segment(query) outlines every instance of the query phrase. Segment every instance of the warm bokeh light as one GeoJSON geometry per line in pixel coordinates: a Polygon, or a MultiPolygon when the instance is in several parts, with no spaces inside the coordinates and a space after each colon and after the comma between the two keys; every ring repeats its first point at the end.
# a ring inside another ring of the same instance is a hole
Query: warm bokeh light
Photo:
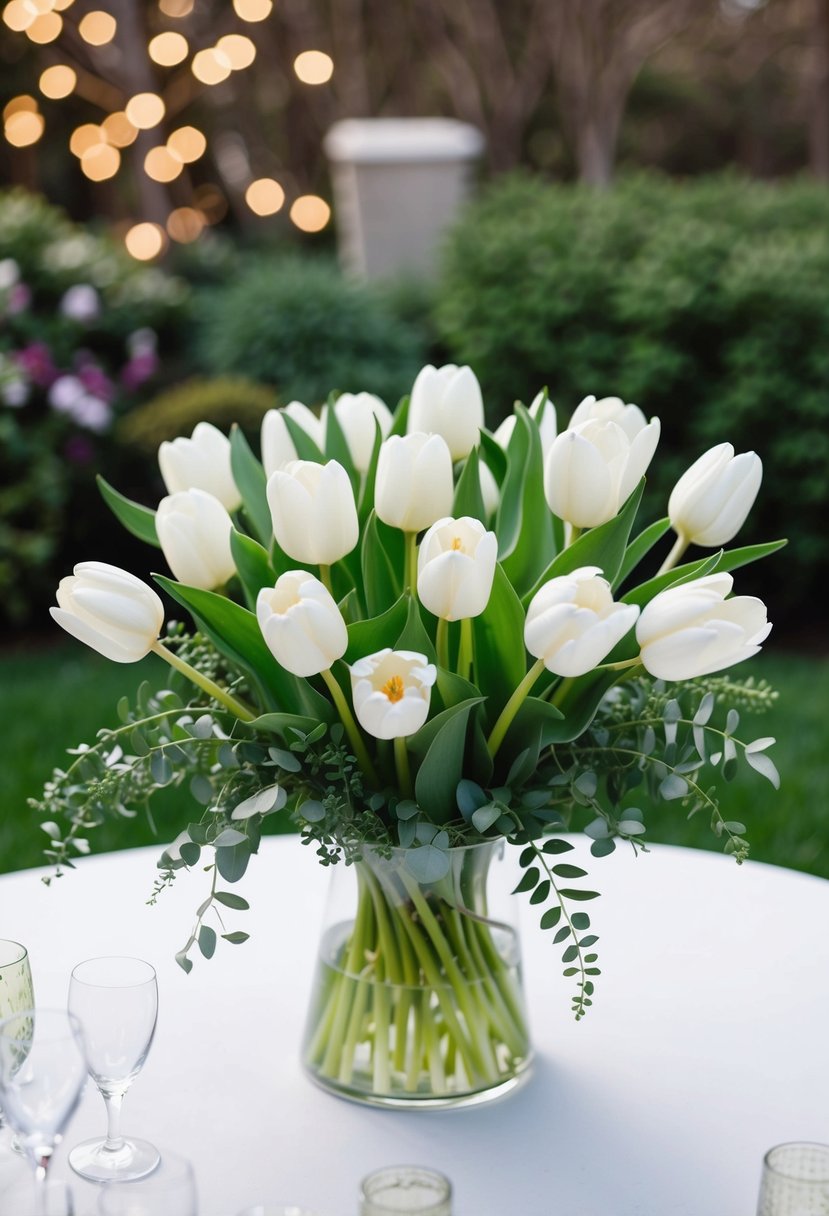
{"type": "Polygon", "coordinates": [[[272,0],[233,0],[233,6],[236,13],[242,20],[249,22],[258,22],[268,18],[273,8],[272,0]]]}
{"type": "Polygon", "coordinates": [[[334,69],[333,59],[325,53],[317,50],[309,50],[301,53],[295,58],[293,66],[297,76],[304,84],[317,85],[323,84],[330,80],[334,69]]]}
{"type": "Polygon", "coordinates": [[[148,151],[144,160],[144,168],[149,177],[156,181],[165,183],[173,181],[181,172],[183,167],[182,162],[170,152],[166,146],[156,146],[148,151]]]}
{"type": "Polygon", "coordinates": [[[129,146],[134,142],[138,134],[138,130],[130,121],[124,111],[116,111],[106,117],[101,125],[106,141],[115,147],[122,148],[129,146]]]}
{"type": "Polygon", "coordinates": [[[131,227],[125,236],[126,247],[131,256],[139,260],[150,260],[156,257],[163,249],[166,240],[164,231],[159,225],[149,222],[142,222],[131,227]]]}
{"type": "Polygon", "coordinates": [[[34,21],[25,29],[26,37],[36,44],[45,45],[50,43],[57,39],[61,33],[63,26],[63,19],[56,12],[48,12],[36,17],[34,21]]]}
{"type": "Polygon", "coordinates": [[[113,177],[117,172],[120,166],[120,154],[117,149],[104,143],[97,143],[83,152],[80,159],[82,171],[87,178],[94,181],[102,181],[113,177]]]}
{"type": "Polygon", "coordinates": [[[77,80],[76,72],[68,65],[55,65],[44,70],[41,74],[39,81],[39,88],[44,95],[51,99],[61,99],[70,95],[74,90],[77,80]]]}
{"type": "Polygon", "coordinates": [[[19,112],[26,112],[37,113],[38,109],[38,101],[32,96],[27,94],[23,94],[14,97],[6,104],[3,110],[3,117],[5,121],[13,114],[19,112]]]}
{"type": "Polygon", "coordinates": [[[55,0],[52,6],[55,11],[64,11],[70,7],[74,2],[74,0],[55,0]]]}
{"type": "Polygon", "coordinates": [[[216,45],[216,50],[227,58],[233,70],[243,70],[252,64],[256,56],[256,46],[250,38],[244,35],[234,34],[228,34],[219,39],[216,45]]]}
{"type": "Polygon", "coordinates": [[[214,224],[220,222],[228,212],[228,205],[226,197],[219,187],[212,183],[204,183],[198,187],[194,193],[194,201],[203,214],[207,223],[214,224]]]}
{"type": "Polygon", "coordinates": [[[248,187],[245,194],[246,203],[255,214],[265,216],[273,214],[281,208],[285,199],[285,194],[283,189],[276,180],[268,178],[254,180],[248,187]]]}
{"type": "Polygon", "coordinates": [[[176,32],[169,31],[160,34],[151,39],[148,48],[149,54],[152,60],[161,66],[170,67],[181,63],[187,56],[189,52],[189,44],[184,36],[176,32]]]}
{"type": "Polygon", "coordinates": [[[90,149],[97,145],[103,145],[107,142],[104,130],[96,124],[84,124],[74,130],[70,138],[69,147],[73,155],[80,158],[90,149]]]}
{"type": "Polygon", "coordinates": [[[167,146],[171,153],[182,163],[191,163],[197,160],[204,154],[207,144],[206,138],[203,133],[193,126],[186,126],[173,131],[167,140],[167,146]]]}
{"type": "Polygon", "coordinates": [[[180,207],[170,213],[166,225],[169,236],[174,240],[180,243],[189,243],[197,239],[205,227],[205,219],[201,212],[191,207],[180,207]]]}
{"type": "Polygon", "coordinates": [[[190,14],[194,5],[194,0],[159,0],[159,8],[166,16],[174,18],[181,18],[190,14]]]}
{"type": "Polygon", "coordinates": [[[228,57],[215,48],[209,48],[198,52],[194,57],[191,67],[193,74],[201,83],[212,86],[223,82],[230,75],[231,67],[228,57]]]}
{"type": "Polygon", "coordinates": [[[137,129],[146,130],[155,127],[162,121],[165,113],[165,105],[161,98],[156,93],[138,93],[128,101],[125,108],[126,117],[137,129]]]}
{"type": "Polygon", "coordinates": [[[290,211],[290,217],[293,223],[302,231],[312,233],[320,231],[328,224],[331,214],[331,210],[328,204],[319,196],[311,195],[304,195],[297,198],[292,205],[290,211]]]}
{"type": "Polygon", "coordinates": [[[117,22],[111,14],[101,10],[93,10],[85,15],[81,20],[78,27],[78,31],[82,39],[90,45],[95,46],[102,46],[113,40],[117,30],[117,22]]]}
{"type": "Polygon", "coordinates": [[[5,123],[4,132],[6,140],[15,147],[24,147],[36,143],[43,134],[45,123],[42,115],[28,110],[19,110],[9,116],[5,123]]]}
{"type": "Polygon", "coordinates": [[[24,0],[24,6],[30,10],[33,16],[39,16],[53,11],[55,8],[54,0],[24,0]]]}
{"type": "Polygon", "coordinates": [[[23,0],[12,0],[3,8],[3,20],[8,27],[15,32],[23,32],[32,24],[36,17],[35,11],[27,6],[23,0]]]}

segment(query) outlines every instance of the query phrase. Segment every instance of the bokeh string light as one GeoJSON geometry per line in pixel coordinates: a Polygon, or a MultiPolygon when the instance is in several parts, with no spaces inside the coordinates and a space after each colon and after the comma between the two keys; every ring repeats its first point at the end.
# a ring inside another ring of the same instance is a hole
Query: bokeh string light
{"type": "MultiPolygon", "coordinates": [[[[122,150],[135,143],[141,132],[159,129],[168,116],[166,97],[175,115],[182,107],[181,75],[171,78],[169,91],[128,94],[118,109],[118,81],[111,76],[111,66],[119,61],[110,57],[110,78],[95,75],[96,56],[111,55],[110,45],[119,38],[119,23],[107,4],[79,14],[72,25],[87,48],[93,70],[80,73],[70,63],[56,62],[43,68],[38,77],[38,91],[49,102],[58,102],[76,94],[102,107],[101,122],[83,122],[73,129],[68,145],[86,179],[100,183],[115,177],[122,164],[122,150]]],[[[213,46],[195,46],[187,29],[163,29],[163,21],[181,22],[194,12],[195,0],[155,0],[162,28],[151,18],[156,30],[147,39],[146,56],[155,69],[185,68],[192,79],[207,89],[223,84],[234,73],[248,69],[257,59],[257,43],[246,33],[233,31],[219,36],[213,46]]],[[[213,182],[192,183],[186,174],[175,195],[190,194],[192,206],[173,206],[165,223],[134,222],[124,237],[128,252],[139,260],[151,260],[162,255],[170,240],[185,244],[198,239],[206,227],[222,222],[228,211],[229,201],[221,188],[213,182]]],[[[191,125],[182,125],[141,150],[137,163],[151,180],[166,185],[181,179],[185,167],[204,157],[209,143],[204,132],[191,125]]],[[[64,30],[62,15],[75,1],[69,0],[0,0],[2,19],[7,28],[42,46],[58,40],[64,30]]],[[[6,142],[19,149],[38,143],[47,127],[36,98],[23,93],[7,102],[2,115],[6,142]]],[[[249,211],[262,218],[272,217],[287,206],[285,187],[273,177],[250,179],[243,197],[249,211]]],[[[290,222],[304,233],[318,233],[330,223],[331,207],[318,195],[304,194],[293,198],[288,213],[290,222]]],[[[295,56],[293,72],[302,85],[324,86],[333,77],[334,60],[322,50],[308,49],[295,56]]],[[[235,18],[249,26],[266,20],[273,11],[273,0],[231,0],[235,18]]],[[[121,54],[131,49],[120,45],[121,54]]]]}

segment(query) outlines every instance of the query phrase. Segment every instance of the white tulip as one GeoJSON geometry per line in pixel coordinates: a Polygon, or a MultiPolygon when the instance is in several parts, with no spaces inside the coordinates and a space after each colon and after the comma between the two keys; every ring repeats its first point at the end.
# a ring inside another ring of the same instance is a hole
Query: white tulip
{"type": "MultiPolygon", "coordinates": [[[[537,422],[542,448],[542,457],[546,457],[557,435],[557,420],[555,406],[543,390],[535,396],[529,408],[529,414],[537,422]]],[[[493,434],[494,440],[506,451],[516,423],[516,417],[514,412],[503,420],[493,434]]]]}
{"type": "Polygon", "coordinates": [[[429,365],[424,366],[418,374],[411,391],[408,416],[408,431],[442,435],[448,445],[453,461],[465,458],[479,441],[480,430],[484,425],[484,408],[479,382],[470,367],[448,364],[439,368],[429,365]]]}
{"type": "Polygon", "coordinates": [[[643,609],[636,628],[641,660],[647,671],[658,678],[675,681],[691,679],[727,668],[756,654],[771,628],[763,602],[755,597],[739,596],[727,599],[733,585],[733,577],[727,573],[718,573],[672,587],[654,597],[643,609]]]}
{"type": "Polygon", "coordinates": [[[123,663],[135,662],[145,657],[157,641],[164,619],[164,609],[161,599],[153,589],[129,572],[106,563],[92,561],[76,564],[72,575],[61,579],[57,592],[58,607],[49,608],[54,620],[71,635],[113,661],[123,663]]]}
{"type": "Polygon", "coordinates": [[[545,465],[544,487],[547,503],[554,514],[578,528],[595,527],[608,521],[616,515],[646,471],[654,453],[660,433],[660,421],[654,418],[631,439],[618,422],[591,419],[560,434],[551,446],[545,465]]]}
{"type": "Polygon", "coordinates": [[[470,517],[440,519],[427,530],[421,542],[418,555],[417,594],[424,607],[435,616],[450,621],[479,616],[486,608],[491,592],[497,559],[498,542],[495,533],[487,530],[479,520],[470,517]]]}
{"type": "Polygon", "coordinates": [[[587,566],[551,579],[542,586],[530,602],[525,623],[524,639],[527,650],[536,658],[543,659],[546,668],[557,675],[569,677],[584,675],[599,665],[633,625],[639,614],[638,606],[614,602],[610,585],[601,575],[600,567],[587,566]]]}
{"type": "Polygon", "coordinates": [[[689,467],[676,484],[669,498],[668,512],[672,527],[687,542],[703,546],[718,547],[733,538],[742,526],[757,496],[762,480],[762,461],[754,451],[735,455],[731,443],[722,443],[710,449],[689,467]]]}
{"type": "Polygon", "coordinates": [[[378,459],[375,488],[375,509],[378,517],[389,526],[416,533],[428,527],[437,520],[450,515],[454,494],[452,461],[446,441],[438,434],[411,433],[405,436],[392,435],[382,443],[378,459]]]}
{"type": "Polygon", "coordinates": [[[230,541],[233,524],[228,511],[215,496],[198,488],[171,494],[160,501],[156,515],[156,530],[163,553],[176,579],[190,586],[210,590],[223,586],[236,572],[230,541]]]}
{"type": "Polygon", "coordinates": [[[288,415],[316,444],[320,451],[324,451],[324,433],[320,420],[314,412],[301,402],[293,401],[286,406],[268,410],[263,417],[260,430],[260,442],[262,462],[266,476],[282,468],[289,462],[298,459],[298,454],[295,445],[284,419],[284,415],[288,415]]]}
{"type": "Polygon", "coordinates": [[[231,451],[229,439],[211,423],[201,421],[196,426],[190,438],[181,437],[161,443],[158,453],[159,466],[168,493],[172,494],[193,488],[201,489],[213,494],[231,512],[241,506],[241,496],[234,480],[231,468],[231,451]]]}
{"type": "Polygon", "coordinates": [[[332,460],[324,465],[307,461],[290,461],[284,469],[274,471],[267,480],[267,498],[271,513],[275,538],[282,550],[294,560],[313,565],[329,565],[346,555],[356,546],[359,538],[358,518],[351,482],[343,466],[332,460]]]}
{"type": "MultiPolygon", "coordinates": [[[[361,392],[357,394],[345,393],[336,398],[333,409],[345,437],[355,468],[362,474],[366,473],[370,464],[376,436],[375,420],[379,423],[382,437],[386,438],[391,428],[393,419],[391,411],[380,398],[367,392],[361,392]]],[[[323,429],[327,427],[328,411],[330,407],[325,406],[322,413],[323,429]]]]}
{"type": "Polygon", "coordinates": [[[626,404],[620,397],[607,397],[599,399],[591,395],[584,398],[572,415],[569,424],[570,430],[589,420],[612,421],[621,426],[631,441],[649,424],[642,410],[636,404],[626,404]]]}
{"type": "Polygon", "coordinates": [[[348,643],[346,624],[332,596],[319,579],[301,569],[282,573],[273,588],[264,588],[259,591],[256,604],[256,615],[267,646],[281,666],[296,676],[308,677],[326,670],[345,653],[348,643]]]}
{"type": "Polygon", "coordinates": [[[361,726],[374,737],[384,739],[407,737],[415,733],[425,722],[429,711],[431,688],[435,683],[437,672],[435,665],[429,664],[425,655],[408,651],[394,651],[387,648],[359,660],[351,666],[352,699],[356,716],[361,726]]]}

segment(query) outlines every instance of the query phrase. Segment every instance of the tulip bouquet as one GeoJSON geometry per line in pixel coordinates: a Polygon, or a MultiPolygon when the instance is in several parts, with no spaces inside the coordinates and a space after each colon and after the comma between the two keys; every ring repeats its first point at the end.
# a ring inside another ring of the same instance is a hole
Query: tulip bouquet
{"type": "MultiPolygon", "coordinates": [[[[738,734],[741,709],[763,708],[774,694],[763,683],[716,674],[757,653],[770,628],[761,600],[732,593],[732,570],[774,551],[782,542],[724,549],[741,527],[761,485],[761,461],[724,443],[701,456],[678,481],[664,517],[637,531],[634,522],[661,427],[634,405],[586,397],[560,432],[546,391],[527,408],[520,403],[494,434],[485,429],[480,387],[470,368],[425,367],[393,412],[369,393],[333,395],[319,415],[297,402],[267,414],[258,458],[237,428],[228,438],[207,424],[159,449],[159,464],[168,492],[154,511],[128,500],[101,479],[103,497],[128,529],[160,549],[173,575],[158,573],[156,583],[192,620],[163,627],[164,606],[157,592],[125,570],[87,561],[61,582],[53,615],[68,632],[117,662],[134,662],[153,650],[177,672],[168,686],[118,707],[122,721],[53,775],[36,807],[47,815],[50,860],[69,866],[103,816],[131,816],[159,787],[186,782],[202,809],[160,856],[157,894],[182,870],[206,862],[211,884],[178,960],[189,971],[195,949],[212,956],[224,913],[248,904],[224,887],[241,879],[270,814],[289,815],[324,865],[343,859],[360,871],[358,912],[329,959],[338,974],[322,985],[306,1060],[319,1076],[352,1087],[362,1058],[375,1086],[421,1092],[421,1073],[457,1092],[493,1084],[528,1054],[516,976],[483,909],[473,915],[481,872],[471,852],[505,840],[516,847],[523,892],[563,950],[564,975],[574,978],[576,1017],[590,1006],[598,968],[583,869],[566,860],[575,828],[583,829],[597,858],[623,843],[645,849],[647,810],[667,801],[704,814],[738,862],[748,854],[744,828],[720,813],[715,780],[743,762],[776,783],[767,740],[738,734]],[[440,995],[419,1004],[411,986],[428,981],[440,995]],[[391,980],[407,993],[391,1005],[380,990],[391,980]],[[676,539],[659,566],[658,546],[672,529],[676,539]],[[353,989],[355,977],[373,986],[370,997],[353,989]],[[710,550],[682,562],[688,545],[710,550]]],[[[234,930],[221,936],[233,944],[247,935],[234,930]]]]}

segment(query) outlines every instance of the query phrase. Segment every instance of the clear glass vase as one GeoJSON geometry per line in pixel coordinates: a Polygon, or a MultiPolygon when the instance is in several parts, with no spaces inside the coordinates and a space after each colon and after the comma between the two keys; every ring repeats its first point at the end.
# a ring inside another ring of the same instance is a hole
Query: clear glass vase
{"type": "Polygon", "coordinates": [[[439,881],[421,884],[407,867],[405,850],[393,849],[386,857],[374,847],[365,847],[358,863],[334,866],[303,1045],[303,1064],[315,1082],[338,1095],[374,1105],[393,1107],[440,1107],[479,1103],[509,1093],[527,1076],[532,1057],[523,990],[519,940],[503,839],[450,849],[450,871],[439,881]]]}

